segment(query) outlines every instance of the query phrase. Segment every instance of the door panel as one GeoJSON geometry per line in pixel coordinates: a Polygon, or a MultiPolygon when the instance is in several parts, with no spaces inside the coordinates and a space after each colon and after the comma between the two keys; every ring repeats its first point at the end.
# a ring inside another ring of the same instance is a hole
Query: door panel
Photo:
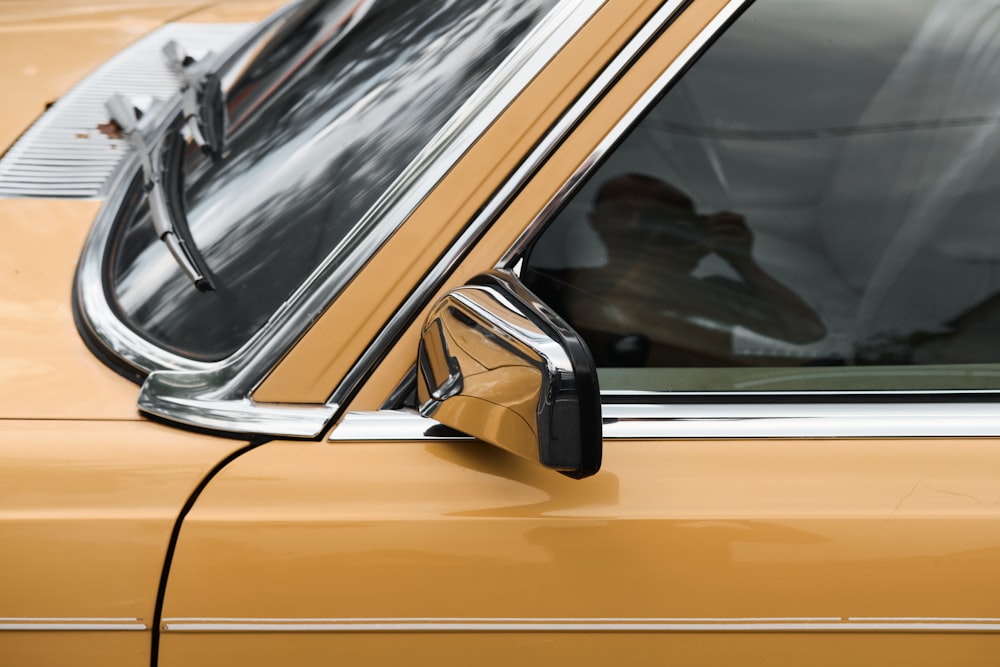
{"type": "Polygon", "coordinates": [[[184,522],[170,575],[164,610],[160,665],[198,665],[238,659],[246,664],[326,664],[331,656],[352,656],[369,661],[539,662],[545,658],[599,665],[615,655],[635,664],[660,664],[668,658],[703,665],[724,658],[760,665],[787,655],[789,663],[835,664],[890,655],[919,663],[985,664],[1000,648],[1000,571],[1000,533],[995,531],[1000,495],[989,474],[1000,462],[996,441],[986,440],[608,441],[603,471],[591,479],[572,481],[476,441],[269,443],[238,459],[212,481],[184,522]]]}

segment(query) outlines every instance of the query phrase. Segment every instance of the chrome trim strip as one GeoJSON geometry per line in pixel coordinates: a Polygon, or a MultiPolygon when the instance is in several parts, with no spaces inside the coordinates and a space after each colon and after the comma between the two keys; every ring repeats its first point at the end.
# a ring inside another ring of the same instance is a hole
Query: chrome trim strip
{"type": "Polygon", "coordinates": [[[886,618],[807,618],[492,618],[381,618],[279,619],[167,619],[162,626],[165,631],[182,632],[535,632],[845,632],[869,631],[905,633],[920,632],[1000,632],[1000,619],[992,618],[974,619],[927,618],[900,619],[886,618]]]}
{"type": "Polygon", "coordinates": [[[105,299],[101,271],[107,236],[139,163],[133,159],[119,171],[111,196],[100,212],[84,250],[78,275],[78,297],[89,328],[116,356],[138,369],[150,372],[139,396],[140,409],[150,414],[198,427],[240,433],[298,436],[306,432],[318,434],[338,409],[334,399],[312,412],[308,422],[289,432],[287,413],[282,406],[264,406],[247,398],[289,348],[314,322],[368,260],[369,253],[358,249],[378,247],[398,228],[454,164],[592,15],[604,4],[604,0],[566,0],[552,10],[461,108],[361,220],[355,230],[368,229],[368,236],[362,239],[357,231],[342,242],[272,316],[255,336],[229,358],[211,363],[193,361],[168,352],[148,343],[119,320],[105,299]],[[190,407],[203,401],[211,402],[213,416],[208,420],[190,407]]]}
{"type": "Polygon", "coordinates": [[[850,621],[875,622],[952,622],[975,623],[1000,623],[1000,618],[959,617],[850,617],[850,621]]]}
{"type": "MultiPolygon", "coordinates": [[[[929,403],[815,404],[811,403],[767,404],[606,404],[602,405],[604,440],[637,439],[748,439],[770,438],[789,439],[812,438],[903,438],[1000,437],[1000,415],[994,405],[981,403],[929,403]]],[[[384,410],[372,412],[349,412],[329,435],[329,441],[430,441],[464,438],[445,434],[428,434],[428,429],[439,423],[405,410],[384,410]]]]}
{"type": "MultiPolygon", "coordinates": [[[[364,617],[320,618],[296,617],[283,618],[215,617],[177,617],[166,619],[166,623],[262,623],[275,624],[298,623],[302,624],[315,623],[383,623],[396,622],[419,623],[495,623],[499,622],[534,623],[578,623],[587,622],[612,623],[631,622],[635,623],[654,622],[674,622],[679,623],[698,622],[840,622],[846,619],[840,617],[827,616],[823,617],[625,617],[411,617],[364,617]]],[[[853,618],[849,620],[876,620],[923,621],[929,619],[905,617],[889,619],[877,618],[853,618]]],[[[967,618],[957,619],[937,618],[932,620],[991,621],[1000,622],[1000,619],[987,619],[967,618]]]]}
{"type": "Polygon", "coordinates": [[[57,618],[28,617],[24,618],[12,617],[2,617],[0,621],[0,632],[7,631],[143,631],[148,629],[147,625],[136,618],[95,618],[79,617],[57,618]]]}
{"type": "MultiPolygon", "coordinates": [[[[391,318],[330,398],[327,404],[344,404],[379,361],[384,352],[409,325],[413,318],[448,275],[453,271],[466,253],[510,202],[523,185],[566,137],[580,120],[606,92],[625,69],[648,45],[662,28],[672,19],[686,0],[669,0],[653,15],[564,113],[486,204],[391,318]]],[[[505,259],[494,268],[506,268],[517,261],[515,257],[509,262],[505,259]]]]}
{"type": "Polygon", "coordinates": [[[889,438],[1000,437],[1000,415],[994,405],[981,403],[925,403],[735,404],[663,404],[634,405],[603,404],[602,411],[605,439],[756,438],[889,438]]]}
{"type": "Polygon", "coordinates": [[[328,437],[328,441],[388,441],[427,440],[476,440],[472,437],[458,434],[427,435],[428,429],[443,426],[434,419],[423,417],[416,413],[407,411],[384,410],[375,412],[348,412],[328,437]]]}

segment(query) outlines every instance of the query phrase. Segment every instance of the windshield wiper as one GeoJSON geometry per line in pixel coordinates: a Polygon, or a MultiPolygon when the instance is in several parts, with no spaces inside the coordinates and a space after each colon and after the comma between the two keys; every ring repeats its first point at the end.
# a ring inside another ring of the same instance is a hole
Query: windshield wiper
{"type": "Polygon", "coordinates": [[[172,40],[162,47],[168,68],[177,76],[180,87],[185,125],[193,141],[215,158],[220,157],[224,149],[226,118],[224,99],[219,76],[211,70],[213,63],[212,52],[207,52],[201,58],[196,59],[184,51],[176,41],[172,40]]]}
{"type": "Polygon", "coordinates": [[[188,277],[199,291],[212,291],[214,287],[208,277],[205,262],[193,245],[189,246],[184,239],[190,237],[185,216],[172,214],[176,207],[170,206],[170,197],[162,182],[162,146],[164,133],[154,120],[143,121],[144,115],[130,101],[120,94],[116,94],[107,100],[106,107],[124,137],[138,156],[141,162],[148,204],[155,232],[188,277]]]}

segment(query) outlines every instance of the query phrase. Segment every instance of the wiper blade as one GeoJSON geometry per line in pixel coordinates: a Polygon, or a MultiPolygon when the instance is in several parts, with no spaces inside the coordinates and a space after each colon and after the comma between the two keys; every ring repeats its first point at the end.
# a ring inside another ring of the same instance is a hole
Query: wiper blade
{"type": "Polygon", "coordinates": [[[173,216],[162,180],[162,145],[163,135],[152,121],[143,122],[144,115],[128,100],[120,94],[116,94],[107,100],[106,107],[115,123],[121,128],[121,132],[141,161],[148,204],[155,232],[188,277],[199,291],[211,291],[214,287],[203,269],[205,262],[195,248],[189,246],[184,240],[190,233],[180,234],[178,229],[187,225],[184,216],[173,216]]]}
{"type": "Polygon", "coordinates": [[[200,59],[196,59],[184,51],[176,41],[172,40],[162,47],[168,68],[175,74],[179,81],[185,125],[193,141],[215,157],[220,157],[224,149],[226,118],[225,107],[220,78],[211,70],[212,62],[212,52],[207,52],[200,59]]]}

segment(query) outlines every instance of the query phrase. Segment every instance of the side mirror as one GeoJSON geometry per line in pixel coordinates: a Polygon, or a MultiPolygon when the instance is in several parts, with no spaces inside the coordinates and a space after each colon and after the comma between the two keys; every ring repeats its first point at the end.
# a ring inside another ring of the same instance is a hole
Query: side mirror
{"type": "Polygon", "coordinates": [[[592,475],[600,469],[602,453],[602,428],[598,382],[592,356],[581,338],[557,315],[535,297],[508,271],[493,271],[476,277],[470,284],[451,291],[435,305],[423,328],[419,351],[417,392],[420,414],[576,479],[592,475]]]}

